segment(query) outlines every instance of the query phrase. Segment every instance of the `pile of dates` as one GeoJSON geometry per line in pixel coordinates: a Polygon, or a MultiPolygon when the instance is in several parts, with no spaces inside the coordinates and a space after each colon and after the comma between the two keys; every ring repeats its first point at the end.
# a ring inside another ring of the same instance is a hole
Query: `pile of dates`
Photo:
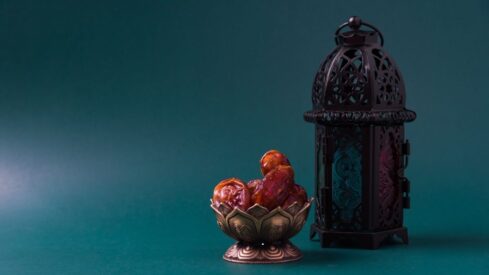
{"type": "Polygon", "coordinates": [[[307,201],[307,194],[303,187],[295,183],[294,178],[294,171],[287,157],[282,153],[276,150],[270,150],[264,154],[260,161],[261,171],[264,177],[263,179],[250,180],[247,184],[237,178],[232,178],[226,179],[217,184],[214,190],[212,202],[218,208],[221,204],[225,204],[232,208],[236,207],[245,211],[254,204],[258,204],[270,210],[280,206],[285,209],[296,202],[301,206],[307,201]]]}

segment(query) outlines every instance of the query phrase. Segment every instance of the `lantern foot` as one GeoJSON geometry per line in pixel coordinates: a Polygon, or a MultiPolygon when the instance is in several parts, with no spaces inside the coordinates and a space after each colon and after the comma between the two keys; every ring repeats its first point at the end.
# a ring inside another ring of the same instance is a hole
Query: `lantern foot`
{"type": "Polygon", "coordinates": [[[407,228],[403,227],[381,231],[371,232],[345,232],[331,231],[323,229],[314,224],[311,227],[311,231],[313,231],[319,236],[321,247],[358,247],[370,249],[377,249],[387,240],[395,236],[399,237],[404,244],[408,244],[408,237],[407,228]]]}

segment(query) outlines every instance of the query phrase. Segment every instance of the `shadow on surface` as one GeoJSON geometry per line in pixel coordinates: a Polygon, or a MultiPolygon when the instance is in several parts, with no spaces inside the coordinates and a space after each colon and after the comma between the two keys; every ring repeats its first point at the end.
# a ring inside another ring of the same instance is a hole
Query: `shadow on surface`
{"type": "Polygon", "coordinates": [[[476,248],[481,249],[485,249],[489,250],[489,237],[486,232],[482,234],[464,235],[439,235],[435,234],[425,235],[415,235],[410,238],[410,246],[418,248],[422,248],[431,249],[435,248],[446,249],[472,249],[476,248]]]}
{"type": "Polygon", "coordinates": [[[355,255],[344,253],[339,253],[339,251],[334,249],[324,249],[320,250],[302,250],[303,258],[296,263],[303,265],[326,265],[333,266],[337,265],[350,264],[353,262],[357,263],[367,261],[366,257],[355,254],[355,255]]]}
{"type": "MultiPolygon", "coordinates": [[[[341,249],[349,249],[364,250],[369,251],[380,250],[385,247],[394,247],[398,246],[401,247],[405,246],[405,245],[402,240],[402,239],[396,236],[391,236],[393,237],[388,238],[382,242],[382,244],[376,249],[371,249],[368,247],[361,246],[359,243],[351,240],[344,240],[335,242],[328,248],[341,249]]],[[[313,239],[312,242],[317,242],[318,244],[321,242],[317,239],[313,239]]]]}

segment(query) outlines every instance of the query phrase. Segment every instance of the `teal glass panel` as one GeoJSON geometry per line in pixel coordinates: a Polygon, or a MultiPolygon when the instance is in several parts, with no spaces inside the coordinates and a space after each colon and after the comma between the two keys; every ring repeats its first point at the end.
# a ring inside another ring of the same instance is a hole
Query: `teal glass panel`
{"type": "Polygon", "coordinates": [[[361,205],[362,193],[362,136],[360,127],[336,127],[334,130],[335,142],[335,146],[333,158],[332,177],[332,195],[334,210],[333,225],[336,227],[356,227],[354,224],[357,220],[361,205]]]}

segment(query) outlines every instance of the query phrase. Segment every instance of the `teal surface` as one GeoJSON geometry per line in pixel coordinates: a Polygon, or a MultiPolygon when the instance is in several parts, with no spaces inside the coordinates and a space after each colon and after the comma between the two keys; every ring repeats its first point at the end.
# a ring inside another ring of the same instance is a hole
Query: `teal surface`
{"type": "Polygon", "coordinates": [[[489,95],[487,82],[489,77],[489,2],[485,0],[447,1],[147,1],[12,1],[0,1],[0,274],[258,274],[390,274],[489,274],[489,181],[487,177],[489,146],[489,95]],[[359,15],[383,31],[387,51],[393,56],[403,73],[408,93],[407,105],[418,113],[418,120],[407,126],[406,133],[412,144],[412,155],[407,173],[412,183],[412,209],[405,212],[411,240],[409,245],[390,245],[374,251],[349,249],[320,249],[318,243],[309,241],[305,229],[293,241],[304,251],[304,259],[298,263],[270,266],[229,265],[220,258],[232,241],[219,230],[208,204],[213,187],[220,179],[235,176],[248,180],[259,176],[258,159],[266,149],[275,148],[287,153],[295,168],[297,180],[311,193],[313,189],[313,125],[303,122],[302,113],[311,108],[311,87],[314,74],[321,61],[334,46],[332,35],[338,25],[352,15],[359,15]]]}

